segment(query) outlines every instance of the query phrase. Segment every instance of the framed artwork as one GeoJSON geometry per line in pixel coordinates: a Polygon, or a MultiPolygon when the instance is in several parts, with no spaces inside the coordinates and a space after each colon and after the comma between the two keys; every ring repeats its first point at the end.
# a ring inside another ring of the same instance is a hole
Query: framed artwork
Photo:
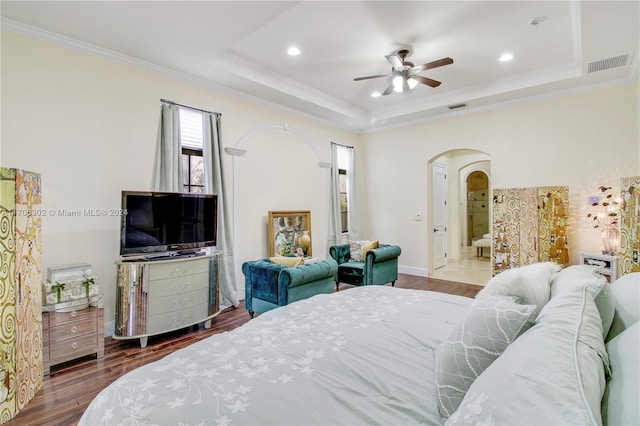
{"type": "Polygon", "coordinates": [[[287,256],[296,255],[306,257],[312,256],[310,216],[310,211],[268,211],[268,228],[269,256],[273,257],[278,255],[287,256]]]}

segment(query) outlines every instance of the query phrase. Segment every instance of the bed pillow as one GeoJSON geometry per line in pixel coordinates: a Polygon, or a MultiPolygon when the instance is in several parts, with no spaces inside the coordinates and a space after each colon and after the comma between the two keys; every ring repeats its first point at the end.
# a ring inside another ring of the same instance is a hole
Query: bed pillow
{"type": "Polygon", "coordinates": [[[638,378],[640,374],[640,322],[636,322],[606,344],[611,366],[611,376],[606,389],[602,404],[602,414],[604,423],[610,425],[640,425],[640,408],[638,404],[638,400],[640,393],[638,378]]]}
{"type": "Polygon", "coordinates": [[[629,326],[640,319],[640,272],[635,272],[624,275],[611,284],[610,289],[614,297],[616,309],[612,324],[606,340],[609,341],[629,326]]]}
{"type": "Polygon", "coordinates": [[[450,334],[438,347],[435,354],[435,377],[439,412],[445,419],[455,411],[473,382],[507,347],[529,324],[529,320],[535,310],[536,306],[517,304],[514,297],[493,296],[485,299],[477,300],[473,303],[465,317],[459,321],[450,334]]]}
{"type": "Polygon", "coordinates": [[[602,320],[603,330],[603,336],[607,335],[612,323],[615,311],[615,301],[606,279],[602,274],[598,273],[600,267],[591,265],[574,265],[564,269],[556,275],[551,282],[551,298],[574,287],[586,287],[588,291],[594,299],[602,320]]]}
{"type": "Polygon", "coordinates": [[[543,307],[550,299],[550,284],[552,277],[562,269],[561,266],[553,262],[543,262],[512,269],[503,272],[490,279],[486,286],[476,295],[476,299],[481,299],[495,295],[504,295],[520,297],[521,304],[536,305],[536,311],[532,318],[535,318],[543,307]]]}
{"type": "Polygon", "coordinates": [[[592,297],[585,288],[574,288],[551,299],[543,309],[537,319],[536,324],[525,332],[514,342],[472,384],[458,409],[447,421],[447,425],[462,424],[488,424],[505,425],[524,424],[547,425],[584,424],[593,425],[602,424],[600,403],[605,389],[605,371],[608,367],[608,358],[602,337],[602,325],[599,314],[592,297]]]}

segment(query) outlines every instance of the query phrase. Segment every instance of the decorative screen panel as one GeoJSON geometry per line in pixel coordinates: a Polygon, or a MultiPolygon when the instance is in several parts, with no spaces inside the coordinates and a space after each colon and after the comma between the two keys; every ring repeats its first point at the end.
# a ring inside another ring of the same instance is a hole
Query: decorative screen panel
{"type": "Polygon", "coordinates": [[[640,272],[640,176],[621,178],[621,199],[622,201],[620,229],[621,238],[620,245],[620,275],[626,274],[632,272],[640,272]]]}

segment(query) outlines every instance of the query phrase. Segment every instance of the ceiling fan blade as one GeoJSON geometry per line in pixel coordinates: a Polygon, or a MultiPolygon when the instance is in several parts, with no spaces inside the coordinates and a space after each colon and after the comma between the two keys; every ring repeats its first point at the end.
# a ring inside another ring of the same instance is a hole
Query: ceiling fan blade
{"type": "Polygon", "coordinates": [[[448,65],[453,63],[453,59],[448,57],[447,58],[443,58],[439,60],[433,61],[413,68],[412,71],[417,72],[424,71],[430,69],[436,68],[441,66],[448,65]]]}
{"type": "Polygon", "coordinates": [[[362,77],[354,78],[354,81],[359,81],[363,80],[379,78],[388,76],[388,74],[385,74],[381,75],[375,75],[362,77]]]}
{"type": "Polygon", "coordinates": [[[427,85],[431,87],[435,87],[440,86],[441,82],[425,77],[417,75],[412,75],[411,78],[412,78],[423,84],[427,85]]]}
{"type": "Polygon", "coordinates": [[[394,86],[393,84],[388,85],[390,86],[381,94],[384,96],[391,94],[393,92],[394,86]]]}
{"type": "Polygon", "coordinates": [[[393,67],[395,69],[403,69],[403,65],[401,59],[396,55],[387,55],[385,57],[393,67]]]}

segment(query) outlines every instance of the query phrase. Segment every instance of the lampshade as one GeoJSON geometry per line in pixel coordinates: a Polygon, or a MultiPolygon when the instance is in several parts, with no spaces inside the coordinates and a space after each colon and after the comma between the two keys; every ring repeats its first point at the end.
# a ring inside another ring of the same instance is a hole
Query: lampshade
{"type": "Polygon", "coordinates": [[[417,86],[418,82],[418,81],[411,77],[410,76],[407,80],[407,83],[410,89],[412,90],[417,86]]]}

